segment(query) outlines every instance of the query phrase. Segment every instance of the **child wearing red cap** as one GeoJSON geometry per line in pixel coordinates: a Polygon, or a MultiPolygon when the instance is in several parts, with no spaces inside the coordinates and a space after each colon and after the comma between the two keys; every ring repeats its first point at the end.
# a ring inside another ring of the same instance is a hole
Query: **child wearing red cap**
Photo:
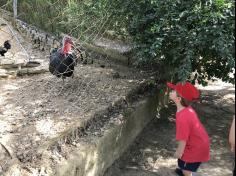
{"type": "Polygon", "coordinates": [[[197,171],[202,162],[206,162],[210,160],[210,142],[209,137],[205,129],[199,119],[197,114],[191,106],[189,106],[191,102],[196,101],[199,97],[200,94],[197,88],[187,81],[186,83],[179,83],[175,85],[171,83],[167,83],[167,86],[172,89],[169,96],[171,100],[175,103],[177,107],[176,120],[176,139],[178,142],[178,147],[176,151],[175,156],[178,160],[178,164],[179,168],[176,169],[176,173],[181,176],[190,176],[197,171]]]}

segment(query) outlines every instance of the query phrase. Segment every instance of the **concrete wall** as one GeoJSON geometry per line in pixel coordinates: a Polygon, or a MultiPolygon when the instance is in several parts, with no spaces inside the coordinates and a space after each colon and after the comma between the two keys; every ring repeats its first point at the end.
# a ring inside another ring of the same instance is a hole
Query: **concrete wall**
{"type": "Polygon", "coordinates": [[[41,175],[48,176],[103,176],[105,171],[112,165],[114,161],[120,157],[128,148],[143,129],[156,115],[157,107],[159,103],[163,97],[157,95],[159,93],[155,93],[150,96],[139,100],[133,104],[131,108],[126,109],[123,113],[119,114],[119,117],[122,116],[120,123],[108,123],[106,126],[106,130],[102,136],[87,136],[83,139],[79,141],[75,147],[70,146],[66,152],[69,153],[66,158],[63,159],[59,162],[52,162],[50,152],[45,154],[44,155],[41,162],[40,168],[33,171],[29,172],[20,166],[20,163],[15,162],[11,168],[5,176],[43,176],[41,175]]]}

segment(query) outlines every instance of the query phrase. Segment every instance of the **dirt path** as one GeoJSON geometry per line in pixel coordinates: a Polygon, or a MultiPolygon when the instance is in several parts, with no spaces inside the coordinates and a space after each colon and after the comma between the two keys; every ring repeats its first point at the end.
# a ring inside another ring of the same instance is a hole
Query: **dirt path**
{"type": "MultiPolygon", "coordinates": [[[[106,172],[105,176],[175,176],[173,171],[176,167],[176,160],[172,157],[176,147],[175,138],[175,107],[172,106],[161,113],[164,118],[153,120],[144,130],[125,154],[106,172]]],[[[212,143],[211,150],[211,156],[212,158],[210,162],[203,165],[197,175],[206,176],[232,176],[233,158],[228,143],[228,133],[234,112],[235,94],[235,87],[219,82],[202,89],[202,102],[195,107],[199,114],[203,123],[205,126],[211,138],[212,143]]]]}

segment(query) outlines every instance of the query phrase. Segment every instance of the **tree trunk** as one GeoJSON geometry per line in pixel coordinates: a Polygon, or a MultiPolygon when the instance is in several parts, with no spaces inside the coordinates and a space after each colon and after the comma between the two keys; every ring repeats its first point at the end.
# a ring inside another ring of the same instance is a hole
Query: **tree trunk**
{"type": "Polygon", "coordinates": [[[17,0],[13,0],[13,7],[14,17],[16,20],[17,16],[17,0]]]}

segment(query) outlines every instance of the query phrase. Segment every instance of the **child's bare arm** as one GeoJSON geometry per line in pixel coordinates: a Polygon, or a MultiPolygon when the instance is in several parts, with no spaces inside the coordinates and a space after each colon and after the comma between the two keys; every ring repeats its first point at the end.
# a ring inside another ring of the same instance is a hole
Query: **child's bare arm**
{"type": "Polygon", "coordinates": [[[186,141],[178,141],[178,147],[176,151],[174,156],[179,159],[181,159],[185,149],[186,143],[186,141]]]}
{"type": "Polygon", "coordinates": [[[229,141],[231,145],[231,148],[232,152],[235,152],[235,115],[231,126],[229,137],[229,141]]]}

